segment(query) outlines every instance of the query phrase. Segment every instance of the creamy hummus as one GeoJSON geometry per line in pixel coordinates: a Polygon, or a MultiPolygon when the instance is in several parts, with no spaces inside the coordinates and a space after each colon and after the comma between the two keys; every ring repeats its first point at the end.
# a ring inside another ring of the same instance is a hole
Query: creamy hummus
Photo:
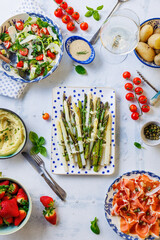
{"type": "Polygon", "coordinates": [[[5,110],[0,110],[0,156],[8,156],[19,151],[23,147],[26,137],[26,132],[23,124],[21,120],[14,114],[5,110]]]}
{"type": "Polygon", "coordinates": [[[70,44],[70,46],[69,51],[73,58],[77,59],[75,60],[83,61],[87,60],[90,57],[91,53],[91,49],[87,42],[86,42],[83,40],[76,40],[74,41],[70,44]]]}

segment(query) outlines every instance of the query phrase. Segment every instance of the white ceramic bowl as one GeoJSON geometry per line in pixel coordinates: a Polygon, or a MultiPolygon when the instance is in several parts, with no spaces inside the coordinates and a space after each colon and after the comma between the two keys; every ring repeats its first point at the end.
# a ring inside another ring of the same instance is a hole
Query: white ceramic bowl
{"type": "Polygon", "coordinates": [[[141,131],[141,137],[143,141],[146,145],[152,146],[156,146],[160,144],[160,139],[158,140],[150,140],[145,137],[144,132],[144,128],[151,124],[155,124],[159,126],[160,126],[160,122],[156,121],[150,121],[146,123],[142,126],[141,131]]]}

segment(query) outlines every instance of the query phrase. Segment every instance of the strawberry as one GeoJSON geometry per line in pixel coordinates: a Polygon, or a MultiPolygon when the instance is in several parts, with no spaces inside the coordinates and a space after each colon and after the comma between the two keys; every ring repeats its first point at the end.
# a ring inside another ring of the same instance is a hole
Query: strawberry
{"type": "Polygon", "coordinates": [[[47,196],[44,196],[40,197],[40,199],[41,203],[45,206],[43,207],[50,208],[48,207],[53,207],[54,203],[54,201],[51,197],[47,196]]]}
{"type": "Polygon", "coordinates": [[[13,224],[13,217],[9,217],[11,218],[3,218],[4,223],[9,226],[12,222],[13,224]]]}
{"type": "Polygon", "coordinates": [[[17,197],[17,202],[22,205],[27,205],[28,203],[28,199],[27,195],[23,189],[21,187],[18,191],[17,195],[16,199],[17,197]]]}
{"type": "Polygon", "coordinates": [[[3,225],[3,219],[4,218],[0,217],[0,226],[3,225]]]}
{"type": "Polygon", "coordinates": [[[2,199],[4,197],[5,193],[8,188],[8,185],[0,185],[0,199],[2,199]]]}
{"type": "Polygon", "coordinates": [[[27,214],[25,210],[21,208],[19,210],[19,216],[14,219],[14,225],[17,226],[19,225],[26,216],[27,214]]]}
{"type": "Polygon", "coordinates": [[[19,212],[16,198],[12,198],[14,199],[2,201],[0,204],[0,216],[4,218],[16,217],[19,216],[19,212]]]}
{"type": "Polygon", "coordinates": [[[8,193],[5,193],[4,198],[3,196],[2,201],[7,200],[8,200],[12,199],[12,195],[8,193]]]}
{"type": "Polygon", "coordinates": [[[51,223],[51,224],[56,225],[57,218],[55,210],[52,208],[45,208],[45,211],[44,209],[43,214],[46,220],[51,223]]]}
{"type": "Polygon", "coordinates": [[[11,183],[9,187],[8,192],[12,194],[16,194],[17,193],[19,188],[17,184],[15,183],[11,183]]]}
{"type": "Polygon", "coordinates": [[[5,185],[9,185],[9,181],[7,179],[6,181],[0,182],[0,186],[5,185]]]}

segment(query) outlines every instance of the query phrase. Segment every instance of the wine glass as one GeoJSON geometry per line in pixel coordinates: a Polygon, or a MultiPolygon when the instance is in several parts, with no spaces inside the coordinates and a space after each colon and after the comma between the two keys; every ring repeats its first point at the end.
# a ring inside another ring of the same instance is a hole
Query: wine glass
{"type": "Polygon", "coordinates": [[[140,23],[139,18],[135,12],[129,9],[121,9],[113,14],[104,24],[101,29],[100,36],[101,41],[104,48],[101,48],[101,53],[104,57],[105,61],[109,62],[110,63],[119,63],[123,61],[124,61],[127,56],[127,54],[133,51],[137,45],[139,41],[139,35],[140,23]]]}

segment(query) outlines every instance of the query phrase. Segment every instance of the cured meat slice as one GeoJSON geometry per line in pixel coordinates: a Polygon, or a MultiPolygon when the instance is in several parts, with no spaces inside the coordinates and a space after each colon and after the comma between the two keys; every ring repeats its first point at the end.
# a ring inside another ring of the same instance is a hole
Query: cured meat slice
{"type": "Polygon", "coordinates": [[[152,226],[150,229],[150,232],[154,234],[154,236],[159,237],[159,223],[157,222],[153,225],[152,226]]]}
{"type": "Polygon", "coordinates": [[[143,222],[141,223],[137,223],[135,228],[136,232],[141,239],[142,237],[142,239],[147,237],[149,233],[149,227],[147,223],[143,222]]]}

